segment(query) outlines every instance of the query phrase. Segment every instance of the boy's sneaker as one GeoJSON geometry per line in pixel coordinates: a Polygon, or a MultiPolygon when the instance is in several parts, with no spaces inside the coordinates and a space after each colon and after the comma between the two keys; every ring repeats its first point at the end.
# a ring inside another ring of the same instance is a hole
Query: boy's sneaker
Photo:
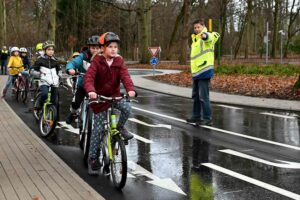
{"type": "Polygon", "coordinates": [[[88,161],[88,174],[91,175],[99,175],[100,171],[101,165],[99,161],[99,159],[89,158],[88,161]]]}
{"type": "Polygon", "coordinates": [[[212,120],[201,120],[200,122],[196,122],[197,125],[202,126],[200,125],[212,126],[213,125],[212,120]]]}
{"type": "Polygon", "coordinates": [[[123,127],[122,128],[118,128],[118,129],[125,141],[128,140],[132,139],[133,137],[134,136],[123,127]]]}
{"type": "Polygon", "coordinates": [[[67,117],[66,122],[67,124],[71,124],[77,117],[77,114],[75,113],[69,113],[69,115],[67,117]]]}
{"type": "Polygon", "coordinates": [[[198,121],[198,124],[201,120],[201,118],[192,117],[188,119],[186,119],[187,124],[188,123],[197,123],[198,121]]]}

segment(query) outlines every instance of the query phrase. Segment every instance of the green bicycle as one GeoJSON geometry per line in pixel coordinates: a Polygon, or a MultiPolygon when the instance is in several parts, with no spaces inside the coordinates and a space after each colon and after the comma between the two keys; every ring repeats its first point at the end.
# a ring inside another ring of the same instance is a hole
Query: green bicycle
{"type": "MultiPolygon", "coordinates": [[[[121,189],[125,186],[127,177],[127,157],[125,145],[124,141],[120,133],[117,129],[116,117],[115,108],[115,104],[119,101],[125,98],[128,100],[128,96],[124,95],[120,97],[107,97],[99,95],[96,100],[90,100],[89,104],[95,103],[108,102],[110,106],[106,113],[107,116],[104,122],[105,125],[102,134],[100,134],[99,159],[103,167],[103,171],[108,175],[111,171],[112,179],[114,184],[117,189],[121,189]]],[[[89,142],[85,140],[85,144],[89,144],[89,142]]],[[[83,155],[87,159],[87,155],[83,155]]]]}

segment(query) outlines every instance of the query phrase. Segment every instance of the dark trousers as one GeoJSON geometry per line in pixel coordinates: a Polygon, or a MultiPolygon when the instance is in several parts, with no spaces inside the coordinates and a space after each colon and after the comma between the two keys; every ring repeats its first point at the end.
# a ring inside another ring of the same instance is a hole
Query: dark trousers
{"type": "Polygon", "coordinates": [[[86,97],[86,93],[84,89],[85,88],[80,87],[79,86],[76,90],[74,97],[73,97],[71,106],[70,111],[73,113],[77,112],[77,111],[79,108],[84,99],[85,95],[86,97]]]}
{"type": "MultiPolygon", "coordinates": [[[[41,96],[41,100],[40,104],[41,108],[48,97],[49,86],[43,85],[41,87],[40,85],[41,96]]],[[[51,90],[51,102],[56,105],[57,103],[58,88],[54,87],[52,87],[51,90]]]]}
{"type": "Polygon", "coordinates": [[[7,60],[1,60],[1,64],[0,62],[1,67],[1,71],[2,75],[6,75],[7,73],[7,60]]]}
{"type": "Polygon", "coordinates": [[[193,80],[193,84],[192,97],[194,101],[193,106],[193,116],[194,118],[198,118],[206,120],[211,120],[212,118],[212,114],[209,96],[209,91],[210,79],[202,79],[198,80],[193,80]]]}

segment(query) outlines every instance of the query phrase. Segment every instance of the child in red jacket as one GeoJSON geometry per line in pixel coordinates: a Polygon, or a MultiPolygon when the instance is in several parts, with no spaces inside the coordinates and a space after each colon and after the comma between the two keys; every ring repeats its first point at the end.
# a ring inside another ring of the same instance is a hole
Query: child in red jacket
{"type": "MultiPolygon", "coordinates": [[[[103,49],[103,55],[96,55],[93,59],[89,68],[86,73],[84,80],[84,87],[90,99],[95,99],[98,95],[109,96],[120,96],[120,82],[122,82],[127,92],[130,97],[135,97],[136,94],[134,90],[134,86],[124,62],[123,58],[118,53],[118,45],[120,41],[119,36],[111,32],[106,32],[99,38],[99,42],[103,49]]],[[[88,164],[88,170],[89,174],[94,175],[100,174],[99,173],[101,165],[97,156],[97,152],[100,140],[100,134],[104,127],[104,121],[106,118],[106,112],[109,107],[109,103],[101,103],[97,104],[92,104],[91,107],[94,113],[93,116],[93,120],[92,133],[90,141],[90,146],[88,164]]],[[[117,127],[125,140],[133,139],[133,135],[126,130],[124,126],[131,112],[131,103],[124,100],[119,102],[116,106],[121,112],[117,127]]]]}

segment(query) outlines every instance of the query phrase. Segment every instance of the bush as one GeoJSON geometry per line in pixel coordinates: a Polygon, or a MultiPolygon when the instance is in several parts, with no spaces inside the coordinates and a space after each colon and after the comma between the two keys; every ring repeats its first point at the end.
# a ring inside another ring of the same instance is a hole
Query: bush
{"type": "Polygon", "coordinates": [[[262,66],[252,65],[247,66],[243,65],[236,65],[232,66],[228,65],[221,65],[215,68],[215,73],[218,74],[248,74],[267,75],[284,75],[291,76],[296,74],[300,74],[300,66],[290,65],[283,65],[277,64],[275,65],[262,66]]]}

